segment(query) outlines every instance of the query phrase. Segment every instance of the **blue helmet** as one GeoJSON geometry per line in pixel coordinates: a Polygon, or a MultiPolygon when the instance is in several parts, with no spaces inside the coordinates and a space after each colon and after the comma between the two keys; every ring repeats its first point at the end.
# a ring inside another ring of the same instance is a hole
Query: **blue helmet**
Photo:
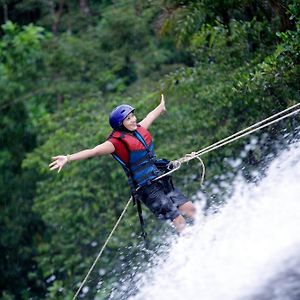
{"type": "Polygon", "coordinates": [[[126,104],[123,104],[118,106],[110,113],[109,120],[110,126],[114,129],[118,129],[122,124],[124,120],[129,114],[135,110],[136,109],[131,106],[126,104]]]}

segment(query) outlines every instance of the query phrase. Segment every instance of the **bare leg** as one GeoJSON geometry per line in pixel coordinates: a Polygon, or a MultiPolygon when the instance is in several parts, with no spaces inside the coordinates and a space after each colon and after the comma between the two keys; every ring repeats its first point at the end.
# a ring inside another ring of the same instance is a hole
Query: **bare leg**
{"type": "MultiPolygon", "coordinates": [[[[196,209],[194,205],[191,201],[189,201],[185,203],[178,208],[181,213],[192,219],[194,219],[195,213],[196,213],[196,209]]],[[[177,217],[172,221],[178,233],[180,233],[185,229],[186,225],[186,223],[184,217],[181,215],[180,215],[177,217]]]]}
{"type": "Polygon", "coordinates": [[[184,205],[179,206],[179,210],[182,214],[187,216],[188,217],[192,219],[194,219],[196,213],[196,209],[194,205],[191,201],[189,201],[183,204],[184,205]]]}
{"type": "Polygon", "coordinates": [[[182,232],[182,231],[185,227],[186,223],[184,218],[182,217],[184,216],[179,215],[179,216],[175,218],[172,222],[178,233],[182,232]]]}

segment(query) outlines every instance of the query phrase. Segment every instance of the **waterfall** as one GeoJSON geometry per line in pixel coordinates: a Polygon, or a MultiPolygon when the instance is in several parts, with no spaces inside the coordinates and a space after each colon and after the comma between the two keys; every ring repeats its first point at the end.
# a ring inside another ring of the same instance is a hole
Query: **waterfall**
{"type": "Polygon", "coordinates": [[[137,293],[128,299],[133,300],[179,300],[183,299],[196,300],[268,300],[293,300],[300,299],[300,163],[300,143],[296,142],[287,149],[281,152],[269,165],[265,175],[261,180],[255,183],[247,183],[241,176],[235,179],[231,196],[224,200],[224,204],[215,212],[204,216],[200,208],[195,225],[189,229],[189,234],[175,239],[166,253],[157,257],[155,265],[139,276],[137,293]]]}

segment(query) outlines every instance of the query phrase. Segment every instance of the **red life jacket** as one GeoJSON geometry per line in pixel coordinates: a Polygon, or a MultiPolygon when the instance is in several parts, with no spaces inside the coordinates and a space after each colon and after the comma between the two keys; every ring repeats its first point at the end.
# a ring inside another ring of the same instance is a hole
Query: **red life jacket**
{"type": "Polygon", "coordinates": [[[130,186],[136,189],[145,185],[157,177],[162,174],[157,168],[155,164],[156,158],[154,151],[154,147],[151,135],[148,130],[139,125],[138,125],[137,129],[131,133],[123,131],[113,131],[108,139],[115,147],[115,151],[112,155],[122,166],[128,178],[130,186]]]}

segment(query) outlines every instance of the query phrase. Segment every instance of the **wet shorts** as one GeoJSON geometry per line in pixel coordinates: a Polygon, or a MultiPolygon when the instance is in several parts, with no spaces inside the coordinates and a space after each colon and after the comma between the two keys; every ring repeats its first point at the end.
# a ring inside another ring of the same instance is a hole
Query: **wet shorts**
{"type": "Polygon", "coordinates": [[[147,185],[138,190],[138,194],[143,203],[153,212],[156,217],[162,220],[173,220],[180,215],[178,208],[185,203],[189,201],[186,197],[180,190],[174,187],[169,178],[163,179],[152,182],[150,185],[147,185]]]}

